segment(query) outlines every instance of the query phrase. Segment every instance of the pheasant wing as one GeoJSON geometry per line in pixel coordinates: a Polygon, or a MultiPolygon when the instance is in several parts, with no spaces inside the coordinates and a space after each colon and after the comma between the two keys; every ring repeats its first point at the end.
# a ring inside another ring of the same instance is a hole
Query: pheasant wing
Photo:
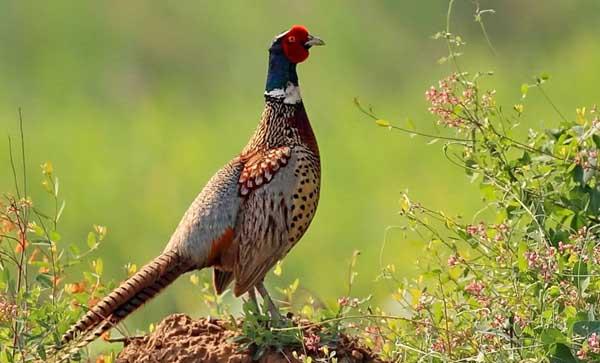
{"type": "Polygon", "coordinates": [[[288,147],[280,147],[255,154],[246,164],[242,172],[240,194],[246,197],[240,208],[240,212],[236,226],[236,235],[233,242],[237,252],[234,267],[235,284],[234,293],[237,297],[247,291],[263,279],[268,270],[289,251],[298,238],[291,234],[293,203],[293,195],[299,182],[299,166],[300,154],[288,147]]]}
{"type": "Polygon", "coordinates": [[[230,246],[234,236],[234,230],[238,216],[242,198],[239,194],[238,182],[243,168],[243,162],[236,158],[216,173],[210,180],[186,212],[166,247],[165,251],[174,250],[185,256],[189,256],[194,262],[198,268],[217,265],[222,255],[230,246]]]}

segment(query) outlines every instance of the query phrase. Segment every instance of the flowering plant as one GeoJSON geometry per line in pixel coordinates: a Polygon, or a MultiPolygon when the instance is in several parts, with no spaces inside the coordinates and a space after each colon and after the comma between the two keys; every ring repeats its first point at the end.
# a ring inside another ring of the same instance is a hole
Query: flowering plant
{"type": "Polygon", "coordinates": [[[572,119],[559,112],[543,89],[550,76],[538,75],[533,83],[521,85],[522,103],[507,108],[497,103],[495,90],[483,87],[483,79],[494,75],[490,72],[470,74],[459,70],[457,49],[465,43],[447,28],[435,37],[445,40],[450,51],[445,60],[454,61],[456,71],[425,91],[430,113],[448,132],[442,135],[432,135],[402,128],[380,118],[357,102],[360,111],[375,119],[378,126],[447,141],[442,148],[448,160],[464,170],[471,182],[479,184],[484,207],[470,222],[430,209],[413,200],[406,194],[402,196],[400,213],[406,221],[405,228],[427,241],[426,252],[418,263],[424,273],[414,282],[403,282],[395,276],[393,264],[384,268],[382,278],[397,281],[400,286],[393,298],[402,306],[403,314],[379,320],[387,330],[383,352],[398,361],[477,361],[481,362],[528,361],[572,362],[600,360],[600,307],[598,303],[600,295],[600,184],[597,159],[600,146],[600,114],[595,106],[577,109],[572,119]],[[555,128],[544,130],[518,128],[528,118],[525,105],[529,89],[538,89],[555,110],[558,121],[555,128]]]}
{"type": "MultiPolygon", "coordinates": [[[[74,244],[64,242],[59,231],[59,222],[65,206],[59,195],[59,181],[50,162],[41,164],[42,186],[49,198],[36,205],[29,196],[26,168],[24,137],[21,133],[21,169],[23,173],[19,174],[13,146],[9,142],[10,160],[15,184],[13,193],[5,193],[0,200],[0,363],[50,360],[54,352],[53,348],[60,340],[61,335],[89,306],[93,306],[114,284],[102,283],[103,264],[101,259],[89,259],[106,235],[107,227],[95,225],[87,236],[87,247],[83,252],[74,244]],[[85,263],[90,269],[83,268],[83,275],[79,279],[72,273],[67,277],[73,266],[85,263]]],[[[71,358],[80,359],[83,355],[77,352],[71,358]]],[[[108,355],[103,361],[110,362],[112,357],[108,355]]]]}

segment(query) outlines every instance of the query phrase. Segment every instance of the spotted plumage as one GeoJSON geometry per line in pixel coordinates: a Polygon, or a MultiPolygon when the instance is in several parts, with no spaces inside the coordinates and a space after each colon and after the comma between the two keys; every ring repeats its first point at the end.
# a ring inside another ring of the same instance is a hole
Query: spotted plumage
{"type": "MultiPolygon", "coordinates": [[[[282,259],[298,241],[307,229],[316,211],[320,189],[320,159],[317,143],[302,102],[295,104],[286,104],[280,99],[268,99],[261,123],[242,155],[262,155],[266,158],[273,154],[290,155],[285,164],[279,167],[269,184],[254,188],[242,201],[233,244],[236,248],[229,251],[232,255],[227,258],[225,263],[216,269],[232,272],[235,280],[234,292],[236,296],[243,294],[263,279],[266,273],[277,261],[282,259]]],[[[241,195],[245,185],[240,185],[241,195]]]]}
{"type": "Polygon", "coordinates": [[[185,213],[162,254],[90,309],[88,313],[65,333],[61,342],[62,347],[75,342],[74,350],[84,346],[115,325],[171,283],[180,275],[188,271],[210,267],[214,267],[214,284],[217,292],[221,293],[234,281],[233,290],[236,296],[248,292],[251,299],[255,299],[255,290],[261,294],[275,319],[278,313],[263,285],[264,276],[275,263],[283,258],[305,233],[315,214],[320,194],[321,167],[318,146],[300,95],[296,65],[308,58],[308,50],[311,46],[324,44],[321,39],[311,36],[303,26],[296,26],[276,37],[269,50],[269,68],[265,92],[265,107],[258,127],[244,149],[212,177],[185,213]]]}

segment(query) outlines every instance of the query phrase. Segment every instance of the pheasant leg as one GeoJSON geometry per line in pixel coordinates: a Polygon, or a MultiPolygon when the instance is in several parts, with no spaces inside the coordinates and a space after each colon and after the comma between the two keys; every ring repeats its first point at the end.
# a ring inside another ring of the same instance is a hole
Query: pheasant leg
{"type": "Polygon", "coordinates": [[[256,285],[256,289],[260,294],[267,305],[272,319],[275,321],[281,321],[283,318],[280,313],[278,309],[269,295],[262,281],[256,285]]]}

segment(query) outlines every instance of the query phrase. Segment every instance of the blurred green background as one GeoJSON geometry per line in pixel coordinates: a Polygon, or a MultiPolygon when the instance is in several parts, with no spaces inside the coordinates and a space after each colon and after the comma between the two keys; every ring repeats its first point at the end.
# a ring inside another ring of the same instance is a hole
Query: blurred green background
{"type": "MultiPolygon", "coordinates": [[[[92,224],[108,225],[109,235],[96,256],[103,258],[107,278],[122,280],[126,261],[142,265],[160,252],[186,208],[212,174],[241,149],[256,126],[262,109],[268,46],[273,36],[298,22],[327,41],[327,46],[313,50],[310,58],[299,70],[304,100],[320,144],[323,161],[323,186],[320,208],[309,232],[284,261],[282,278],[269,273],[269,284],[282,286],[299,277],[303,287],[329,303],[345,293],[349,261],[354,250],[361,250],[355,295],[373,294],[384,305],[392,287],[374,281],[379,273],[380,253],[386,227],[400,224],[398,200],[403,190],[409,190],[413,198],[450,214],[473,215],[480,205],[477,187],[469,183],[463,172],[446,161],[439,144],[382,129],[359,113],[353,103],[354,96],[374,106],[379,115],[402,125],[410,117],[421,131],[435,131],[423,95],[426,88],[451,71],[450,65],[438,65],[436,60],[446,54],[445,44],[430,37],[445,26],[447,1],[267,1],[263,2],[153,1],[0,1],[0,133],[17,136],[17,107],[23,107],[30,181],[36,185],[31,194],[43,207],[45,199],[38,164],[51,159],[61,182],[61,194],[68,201],[61,228],[64,243],[84,244],[92,224]]],[[[481,8],[495,8],[496,14],[483,16],[496,52],[490,50],[473,15],[473,2],[457,0],[452,26],[467,42],[460,62],[467,71],[496,71],[490,86],[497,89],[499,101],[509,108],[520,101],[519,85],[542,71],[552,76],[546,90],[566,116],[573,117],[575,107],[597,103],[600,80],[600,1],[528,0],[481,1],[481,8]]],[[[199,291],[185,278],[129,320],[129,327],[142,327],[178,310],[194,315],[205,313],[199,291]]],[[[423,242],[392,231],[388,236],[383,263],[395,263],[400,276],[412,277],[423,242]]],[[[532,90],[527,99],[524,128],[554,125],[558,118],[540,95],[532,90]]],[[[0,149],[0,191],[12,191],[6,141],[0,149]]]]}

